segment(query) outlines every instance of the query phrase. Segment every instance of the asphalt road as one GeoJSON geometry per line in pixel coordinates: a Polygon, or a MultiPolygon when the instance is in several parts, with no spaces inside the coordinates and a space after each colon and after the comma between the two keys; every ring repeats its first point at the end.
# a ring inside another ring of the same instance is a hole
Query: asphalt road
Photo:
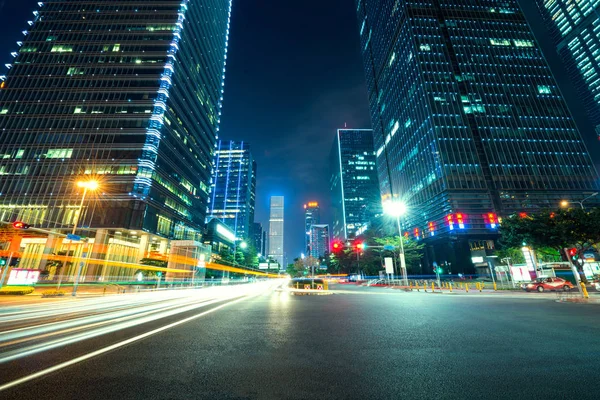
{"type": "Polygon", "coordinates": [[[163,320],[155,321],[0,365],[0,385],[77,357],[88,357],[91,352],[113,344],[119,347],[0,392],[0,399],[387,399],[599,399],[597,372],[600,368],[600,305],[556,303],[549,298],[408,293],[382,288],[359,288],[348,285],[336,285],[344,292],[327,296],[292,296],[288,293],[270,290],[237,299],[227,299],[163,320]],[[122,341],[184,319],[190,320],[126,345],[120,346],[122,341]]]}

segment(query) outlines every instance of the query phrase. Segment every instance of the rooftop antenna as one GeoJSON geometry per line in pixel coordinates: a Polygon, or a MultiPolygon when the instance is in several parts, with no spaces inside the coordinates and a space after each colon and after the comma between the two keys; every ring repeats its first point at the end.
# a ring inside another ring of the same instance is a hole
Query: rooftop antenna
{"type": "Polygon", "coordinates": [[[347,123],[345,121],[344,127],[347,128],[347,123]]]}

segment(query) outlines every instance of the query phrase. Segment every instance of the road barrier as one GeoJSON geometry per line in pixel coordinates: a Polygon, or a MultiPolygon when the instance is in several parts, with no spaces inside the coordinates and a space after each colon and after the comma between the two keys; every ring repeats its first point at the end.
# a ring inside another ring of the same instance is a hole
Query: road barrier
{"type": "Polygon", "coordinates": [[[582,286],[583,297],[586,299],[590,298],[589,297],[589,295],[586,287],[584,283],[582,282],[580,282],[581,288],[582,286]]]}

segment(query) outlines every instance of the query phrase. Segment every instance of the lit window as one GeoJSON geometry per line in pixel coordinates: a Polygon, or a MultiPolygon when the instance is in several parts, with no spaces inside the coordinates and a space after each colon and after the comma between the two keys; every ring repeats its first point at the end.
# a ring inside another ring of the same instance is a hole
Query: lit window
{"type": "Polygon", "coordinates": [[[56,45],[52,47],[51,52],[72,52],[73,50],[72,46],[62,45],[56,45]]]}
{"type": "Polygon", "coordinates": [[[514,43],[516,47],[534,47],[534,45],[533,41],[527,40],[514,40],[514,43]]]}
{"type": "Polygon", "coordinates": [[[551,88],[550,86],[542,85],[538,85],[537,87],[539,95],[540,94],[551,94],[552,92],[551,88]]]}
{"type": "Polygon", "coordinates": [[[509,46],[511,45],[511,41],[507,39],[490,39],[490,43],[495,46],[509,46]]]}
{"type": "Polygon", "coordinates": [[[44,156],[47,158],[53,158],[51,159],[60,158],[71,158],[73,151],[73,149],[50,149],[44,156]]]}

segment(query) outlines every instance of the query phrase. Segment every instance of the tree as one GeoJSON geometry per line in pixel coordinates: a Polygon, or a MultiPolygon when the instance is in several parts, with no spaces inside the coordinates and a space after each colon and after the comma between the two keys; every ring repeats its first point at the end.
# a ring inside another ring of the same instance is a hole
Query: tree
{"type": "Polygon", "coordinates": [[[545,247],[547,254],[552,252],[554,257],[564,254],[564,248],[575,248],[578,256],[577,258],[567,257],[569,261],[577,268],[583,281],[587,280],[583,273],[584,253],[595,247],[600,241],[600,209],[595,208],[588,211],[578,208],[573,209],[562,209],[555,211],[546,210],[530,215],[523,213],[503,219],[500,230],[501,236],[500,244],[504,248],[516,248],[526,245],[543,252],[545,247]]]}
{"type": "Polygon", "coordinates": [[[286,271],[290,276],[295,277],[300,277],[311,274],[314,266],[315,274],[317,270],[319,265],[319,259],[310,256],[303,258],[298,258],[294,259],[294,263],[288,265],[286,271]]]}
{"type": "MultiPolygon", "coordinates": [[[[425,246],[424,244],[412,239],[403,237],[404,256],[407,270],[407,274],[417,274],[421,273],[421,260],[425,246]]],[[[394,251],[386,250],[380,250],[382,258],[389,257],[393,257],[398,261],[400,244],[400,236],[392,236],[390,237],[376,238],[375,241],[378,245],[384,246],[389,245],[394,246],[395,250],[394,251]]]]}
{"type": "Polygon", "coordinates": [[[219,255],[220,260],[229,263],[233,264],[234,260],[233,254],[232,250],[224,247],[219,251],[218,257],[219,255]]]}
{"type": "Polygon", "coordinates": [[[248,267],[257,268],[259,263],[258,253],[255,247],[251,242],[246,249],[244,251],[244,257],[243,264],[248,267]]]}

